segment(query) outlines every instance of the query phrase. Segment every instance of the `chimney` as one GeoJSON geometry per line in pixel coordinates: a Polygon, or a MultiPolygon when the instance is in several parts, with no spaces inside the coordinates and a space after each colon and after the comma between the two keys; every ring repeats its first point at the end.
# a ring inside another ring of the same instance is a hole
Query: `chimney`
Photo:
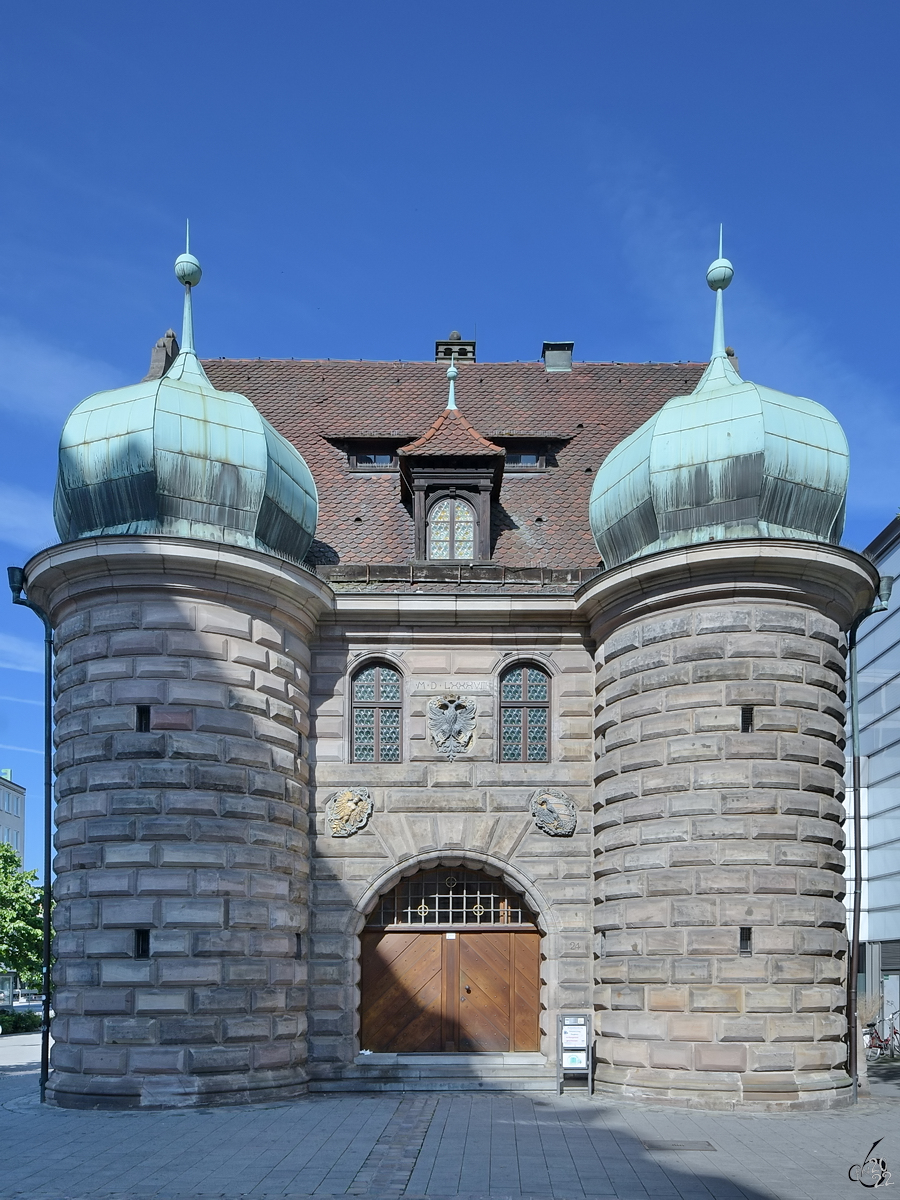
{"type": "Polygon", "coordinates": [[[454,330],[450,334],[448,339],[435,341],[435,362],[449,360],[455,355],[458,362],[475,362],[476,340],[463,340],[460,333],[454,330]]]}
{"type": "Polygon", "coordinates": [[[574,342],[570,341],[544,341],[542,348],[542,358],[545,364],[546,373],[563,372],[572,372],[572,357],[574,342]]]}
{"type": "Polygon", "coordinates": [[[153,348],[151,355],[151,362],[149,370],[143,381],[148,381],[162,377],[173,363],[179,352],[179,346],[175,332],[170,328],[163,337],[159,339],[153,348]]]}

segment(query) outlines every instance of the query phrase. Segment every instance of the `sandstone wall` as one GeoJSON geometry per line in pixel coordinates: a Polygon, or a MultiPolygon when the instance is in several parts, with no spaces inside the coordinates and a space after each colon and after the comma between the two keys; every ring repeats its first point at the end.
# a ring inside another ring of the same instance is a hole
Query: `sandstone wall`
{"type": "Polygon", "coordinates": [[[715,1092],[720,1099],[800,1104],[811,1094],[845,1088],[845,915],[843,905],[844,638],[836,621],[805,608],[775,602],[679,607],[620,626],[598,651],[596,844],[600,1080],[636,1094],[682,1097],[715,1092]],[[740,953],[741,929],[750,929],[751,948],[740,953]]]}
{"type": "Polygon", "coordinates": [[[194,547],[187,579],[170,560],[148,564],[146,577],[130,562],[109,575],[98,563],[71,561],[63,572],[45,571],[57,642],[56,956],[51,1095],[57,1103],[143,1105],[224,1102],[298,1094],[306,1087],[306,960],[303,940],[308,924],[307,767],[309,628],[304,629],[302,587],[292,608],[281,608],[267,589],[286,568],[264,556],[205,548],[194,547]],[[142,957],[135,931],[149,930],[148,957],[142,957]],[[230,559],[239,579],[228,578],[222,559],[230,559]]]}
{"type": "Polygon", "coordinates": [[[398,628],[361,630],[353,624],[325,627],[313,657],[314,762],[310,990],[310,1053],[313,1076],[330,1077],[358,1053],[359,1002],[358,935],[378,894],[390,889],[404,875],[437,863],[465,864],[497,874],[531,899],[543,931],[542,1026],[545,1052],[555,1055],[555,1011],[559,1008],[590,1010],[592,989],[591,874],[591,715],[594,667],[579,634],[563,632],[567,619],[562,606],[554,629],[450,626],[443,629],[398,628]],[[390,662],[404,677],[404,760],[397,765],[350,763],[350,676],[370,658],[390,662]],[[551,762],[525,764],[499,762],[497,698],[500,671],[518,661],[534,661],[551,674],[551,762]],[[478,727],[473,748],[452,763],[438,753],[428,736],[426,709],[429,696],[441,693],[447,683],[476,698],[478,727]],[[374,800],[374,813],[366,828],[351,838],[331,838],[323,812],[328,796],[338,788],[367,786],[374,800]],[[568,839],[538,833],[527,808],[531,795],[541,785],[560,788],[574,799],[580,811],[577,832],[568,839]]]}

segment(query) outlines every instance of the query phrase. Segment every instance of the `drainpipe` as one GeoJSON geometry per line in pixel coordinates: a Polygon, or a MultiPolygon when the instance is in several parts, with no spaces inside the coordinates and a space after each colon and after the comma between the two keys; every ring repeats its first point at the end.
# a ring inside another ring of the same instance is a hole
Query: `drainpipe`
{"type": "Polygon", "coordinates": [[[43,995],[41,1037],[40,1100],[45,1103],[46,1086],[49,1076],[49,1048],[51,997],[51,917],[52,895],[51,871],[52,861],[52,757],[53,753],[52,720],[53,630],[48,616],[40,607],[22,595],[25,587],[24,569],[19,567],[8,567],[8,577],[13,603],[29,608],[39,617],[44,626],[44,822],[42,988],[43,995]]]}
{"type": "Polygon", "coordinates": [[[877,597],[871,607],[857,617],[851,626],[848,634],[851,704],[851,738],[853,795],[854,878],[850,954],[847,987],[848,1037],[848,1069],[852,1082],[852,1104],[858,1103],[858,969],[859,965],[862,873],[861,773],[860,767],[857,661],[857,632],[861,622],[870,616],[887,610],[894,581],[894,577],[886,576],[881,578],[877,597]]]}

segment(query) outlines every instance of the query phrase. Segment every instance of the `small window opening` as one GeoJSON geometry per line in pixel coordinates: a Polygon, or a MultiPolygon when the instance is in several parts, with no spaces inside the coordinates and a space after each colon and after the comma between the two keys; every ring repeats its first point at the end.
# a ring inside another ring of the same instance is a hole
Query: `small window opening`
{"type": "Polygon", "coordinates": [[[137,705],[136,709],[135,728],[136,732],[150,732],[150,705],[137,705]]]}
{"type": "Polygon", "coordinates": [[[302,958],[302,935],[298,932],[295,936],[296,940],[295,945],[295,956],[298,960],[302,958]]]}
{"type": "Polygon", "coordinates": [[[394,457],[390,454],[378,453],[358,453],[356,456],[356,466],[369,466],[388,467],[392,465],[394,457]]]}
{"type": "Polygon", "coordinates": [[[150,929],[136,929],[134,932],[134,957],[137,959],[148,959],[150,956],[150,929]]]}
{"type": "Polygon", "coordinates": [[[741,733],[748,733],[753,731],[753,716],[754,710],[752,706],[741,706],[741,733]]]}
{"type": "Polygon", "coordinates": [[[739,952],[741,956],[752,956],[752,929],[749,927],[740,927],[740,934],[739,952]]]}

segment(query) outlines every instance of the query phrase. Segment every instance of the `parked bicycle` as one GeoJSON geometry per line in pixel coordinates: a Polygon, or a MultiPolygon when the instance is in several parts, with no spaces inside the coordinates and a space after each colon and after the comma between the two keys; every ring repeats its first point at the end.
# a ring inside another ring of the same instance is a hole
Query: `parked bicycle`
{"type": "Polygon", "coordinates": [[[900,1017],[900,1009],[883,1022],[886,1028],[884,1033],[880,1032],[876,1022],[869,1022],[863,1031],[863,1041],[865,1049],[865,1056],[868,1061],[874,1061],[883,1056],[900,1057],[900,1029],[898,1029],[898,1017],[900,1017]]]}

